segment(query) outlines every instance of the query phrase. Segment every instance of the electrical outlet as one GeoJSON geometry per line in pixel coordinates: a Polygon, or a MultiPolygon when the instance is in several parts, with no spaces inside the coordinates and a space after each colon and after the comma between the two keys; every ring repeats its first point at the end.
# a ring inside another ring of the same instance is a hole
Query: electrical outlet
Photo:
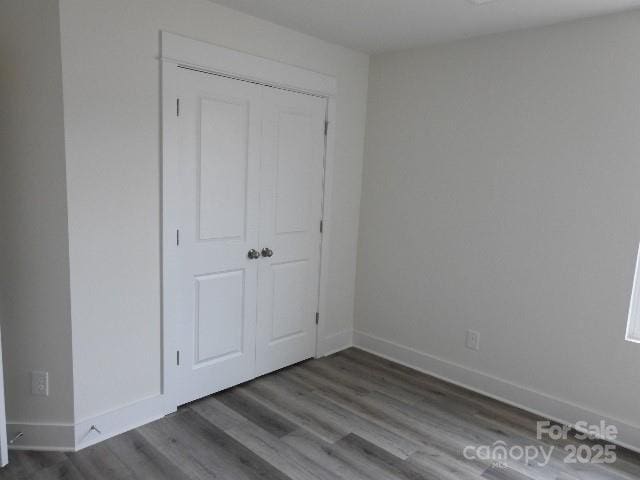
{"type": "Polygon", "coordinates": [[[471,330],[467,330],[466,335],[466,347],[471,350],[480,351],[480,335],[478,332],[471,330]]]}
{"type": "Polygon", "coordinates": [[[49,396],[49,381],[48,372],[42,371],[31,371],[31,391],[32,395],[43,396],[49,396]]]}

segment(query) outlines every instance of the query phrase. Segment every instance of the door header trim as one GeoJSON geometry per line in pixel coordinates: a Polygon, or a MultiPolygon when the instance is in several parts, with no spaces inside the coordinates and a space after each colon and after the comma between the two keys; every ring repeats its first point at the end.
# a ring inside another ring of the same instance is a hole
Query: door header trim
{"type": "Polygon", "coordinates": [[[337,86],[335,77],[306,69],[208,43],[165,31],[161,31],[161,59],[166,62],[235,78],[239,78],[286,89],[309,93],[325,97],[332,97],[336,95],[337,86]]]}

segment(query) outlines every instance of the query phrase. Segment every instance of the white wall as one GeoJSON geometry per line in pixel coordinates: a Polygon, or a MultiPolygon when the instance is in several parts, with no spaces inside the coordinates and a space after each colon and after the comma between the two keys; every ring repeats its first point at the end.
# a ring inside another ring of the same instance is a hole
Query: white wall
{"type": "Polygon", "coordinates": [[[76,421],[158,394],[160,387],[160,152],[159,31],[165,30],[336,76],[338,81],[336,166],[333,196],[336,207],[332,225],[331,284],[328,300],[332,310],[324,313],[330,343],[351,341],[359,205],[368,69],[368,57],[233,11],[204,0],[61,0],[61,23],[69,211],[69,219],[76,414],[76,421]]]}
{"type": "Polygon", "coordinates": [[[640,227],[640,11],[584,21],[372,57],[371,62],[356,298],[356,342],[386,354],[411,359],[493,394],[521,403],[576,405],[596,414],[616,418],[629,426],[640,425],[638,366],[640,362],[640,346],[623,341],[640,227]],[[465,350],[465,331],[470,328],[481,332],[481,352],[465,350]]]}
{"type": "Polygon", "coordinates": [[[0,273],[0,296],[7,418],[12,423],[28,422],[62,424],[73,422],[73,389],[70,310],[62,84],[60,61],[60,37],[58,3],[53,0],[22,0],[3,2],[0,18],[0,96],[2,103],[0,110],[0,273]],[[31,396],[30,375],[31,370],[46,370],[50,376],[50,397],[31,396]]]}

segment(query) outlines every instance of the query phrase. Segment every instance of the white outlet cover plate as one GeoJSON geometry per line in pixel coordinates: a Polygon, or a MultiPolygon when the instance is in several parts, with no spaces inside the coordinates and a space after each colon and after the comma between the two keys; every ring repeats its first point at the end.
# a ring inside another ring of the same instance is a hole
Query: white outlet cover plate
{"type": "Polygon", "coordinates": [[[468,330],[466,336],[466,344],[467,348],[477,351],[479,351],[480,333],[472,330],[468,330]]]}
{"type": "Polygon", "coordinates": [[[44,396],[49,396],[49,385],[48,372],[42,371],[31,371],[31,392],[33,395],[44,396]]]}

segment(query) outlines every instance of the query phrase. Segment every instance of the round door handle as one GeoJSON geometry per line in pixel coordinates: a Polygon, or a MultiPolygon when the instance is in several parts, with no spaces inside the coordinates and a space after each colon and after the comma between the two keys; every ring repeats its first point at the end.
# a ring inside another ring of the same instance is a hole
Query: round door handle
{"type": "Polygon", "coordinates": [[[250,249],[252,250],[249,250],[248,255],[247,255],[249,259],[256,259],[260,258],[260,252],[254,249],[250,249]]]}
{"type": "Polygon", "coordinates": [[[274,253],[272,250],[266,247],[262,249],[261,254],[264,257],[272,257],[274,253]]]}

